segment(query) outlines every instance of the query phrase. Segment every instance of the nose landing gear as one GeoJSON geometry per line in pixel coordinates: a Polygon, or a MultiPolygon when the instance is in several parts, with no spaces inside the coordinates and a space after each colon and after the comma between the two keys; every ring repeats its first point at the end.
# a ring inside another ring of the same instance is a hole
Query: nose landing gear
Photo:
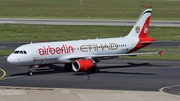
{"type": "Polygon", "coordinates": [[[31,75],[33,75],[32,71],[34,66],[30,65],[32,66],[27,67],[29,68],[29,72],[28,70],[27,75],[33,76],[31,75]]]}

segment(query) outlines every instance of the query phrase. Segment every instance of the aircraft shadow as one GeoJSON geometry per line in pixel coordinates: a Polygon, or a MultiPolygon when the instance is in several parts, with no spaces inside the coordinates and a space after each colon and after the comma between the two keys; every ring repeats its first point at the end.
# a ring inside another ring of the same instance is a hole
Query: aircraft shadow
{"type": "MultiPolygon", "coordinates": [[[[33,75],[37,75],[50,74],[59,73],[63,73],[74,72],[71,70],[66,70],[61,66],[54,65],[50,65],[50,66],[42,68],[43,67],[34,68],[33,71],[33,75]]],[[[28,68],[27,71],[23,73],[18,73],[10,75],[8,76],[18,76],[27,75],[28,68]]]]}
{"type": "Polygon", "coordinates": [[[149,73],[145,73],[131,72],[114,72],[110,71],[112,72],[108,71],[101,71],[97,72],[100,73],[113,74],[126,74],[130,75],[128,74],[135,75],[159,75],[161,74],[149,73]]]}
{"type": "MultiPolygon", "coordinates": [[[[163,65],[158,65],[150,64],[149,62],[143,63],[129,63],[131,62],[127,63],[129,65],[121,66],[123,65],[119,66],[106,66],[100,67],[100,71],[98,73],[102,73],[115,74],[129,74],[144,75],[159,75],[161,74],[145,73],[135,73],[131,72],[133,73],[129,72],[115,72],[103,71],[103,69],[114,68],[130,68],[143,66],[160,67],[168,67],[163,65]]],[[[76,73],[72,70],[66,70],[62,67],[64,66],[51,65],[49,66],[47,67],[49,68],[35,68],[33,71],[33,75],[37,75],[50,74],[59,73],[63,73],[74,72],[73,76],[74,75],[85,75],[89,74],[89,75],[93,74],[97,74],[96,73],[88,72],[82,73],[84,72],[79,73],[79,72],[76,73]]],[[[20,73],[9,75],[10,76],[18,76],[27,75],[26,71],[25,73],[20,73]]]]}
{"type": "Polygon", "coordinates": [[[134,63],[128,62],[127,64],[129,65],[121,66],[123,65],[119,66],[104,66],[99,68],[103,69],[114,68],[127,68],[140,67],[144,66],[149,67],[169,67],[165,65],[158,65],[150,64],[149,62],[143,63],[134,63]]]}

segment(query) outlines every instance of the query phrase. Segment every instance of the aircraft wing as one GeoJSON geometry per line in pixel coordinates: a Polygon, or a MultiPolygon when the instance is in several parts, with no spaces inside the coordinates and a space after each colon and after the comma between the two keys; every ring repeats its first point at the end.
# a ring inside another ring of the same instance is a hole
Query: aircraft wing
{"type": "Polygon", "coordinates": [[[70,56],[70,59],[74,60],[77,59],[86,59],[99,58],[108,57],[112,57],[125,56],[135,56],[142,55],[146,55],[159,54],[161,57],[162,55],[162,50],[158,52],[154,52],[142,53],[134,53],[120,54],[111,54],[105,55],[107,54],[103,55],[90,55],[76,56],[70,56]]]}

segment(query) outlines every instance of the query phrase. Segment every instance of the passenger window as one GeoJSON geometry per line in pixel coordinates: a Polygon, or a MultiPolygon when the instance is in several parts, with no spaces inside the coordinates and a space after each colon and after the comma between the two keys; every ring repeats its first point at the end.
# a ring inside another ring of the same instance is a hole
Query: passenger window
{"type": "Polygon", "coordinates": [[[23,54],[23,51],[20,51],[20,54],[23,54]]]}
{"type": "Polygon", "coordinates": [[[27,52],[26,51],[22,51],[25,53],[23,54],[27,54],[27,52]]]}

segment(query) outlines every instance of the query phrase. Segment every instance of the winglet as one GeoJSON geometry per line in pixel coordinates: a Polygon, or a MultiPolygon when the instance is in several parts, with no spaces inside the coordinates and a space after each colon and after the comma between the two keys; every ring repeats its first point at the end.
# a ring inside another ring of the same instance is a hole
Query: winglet
{"type": "Polygon", "coordinates": [[[162,52],[164,52],[162,50],[157,53],[161,56],[162,56],[162,52]]]}

